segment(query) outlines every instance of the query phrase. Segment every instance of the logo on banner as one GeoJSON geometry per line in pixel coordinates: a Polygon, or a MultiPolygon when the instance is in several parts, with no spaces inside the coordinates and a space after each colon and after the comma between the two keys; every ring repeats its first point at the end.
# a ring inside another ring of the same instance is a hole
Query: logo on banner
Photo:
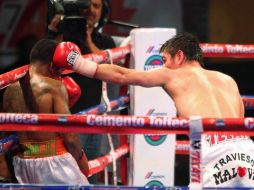
{"type": "Polygon", "coordinates": [[[159,175],[153,174],[155,173],[151,171],[147,173],[144,178],[147,179],[161,179],[166,177],[163,175],[159,175]]]}
{"type": "Polygon", "coordinates": [[[163,183],[157,180],[153,180],[149,182],[144,186],[147,188],[162,188],[165,186],[162,184],[163,183]]]}
{"type": "Polygon", "coordinates": [[[161,144],[166,140],[167,136],[168,135],[151,135],[147,134],[145,135],[144,136],[144,137],[147,143],[153,146],[157,146],[161,144]]]}
{"type": "Polygon", "coordinates": [[[146,51],[147,54],[151,54],[151,53],[155,54],[159,54],[159,50],[161,50],[159,48],[155,48],[155,46],[149,46],[146,51]]]}
{"type": "Polygon", "coordinates": [[[159,55],[153,55],[149,57],[148,58],[146,61],[144,66],[144,70],[146,71],[157,68],[162,67],[164,63],[161,56],[159,55]]]}
{"type": "MultiPolygon", "coordinates": [[[[144,135],[144,137],[147,143],[153,146],[157,146],[163,143],[166,139],[167,135],[152,135],[146,134],[148,135],[144,135]]],[[[146,115],[151,116],[165,116],[168,114],[166,113],[162,113],[164,112],[158,113],[157,112],[156,114],[155,109],[151,108],[153,109],[148,110],[148,113],[147,111],[146,115]]]]}

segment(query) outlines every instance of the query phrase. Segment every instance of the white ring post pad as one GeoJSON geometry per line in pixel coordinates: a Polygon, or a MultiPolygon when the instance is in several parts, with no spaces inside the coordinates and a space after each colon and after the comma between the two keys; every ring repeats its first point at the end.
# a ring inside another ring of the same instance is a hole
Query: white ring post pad
{"type": "Polygon", "coordinates": [[[73,70],[80,74],[90,78],[93,78],[96,72],[98,65],[98,63],[94,62],[84,58],[80,55],[77,58],[77,59],[74,65],[73,66],[73,70]]]}
{"type": "MultiPolygon", "coordinates": [[[[175,134],[165,135],[166,134],[152,135],[146,134],[148,135],[132,135],[130,138],[130,147],[132,147],[130,153],[130,170],[132,174],[130,177],[130,185],[135,186],[149,186],[156,178],[156,181],[166,187],[174,186],[175,140],[175,134]],[[156,176],[164,176],[162,177],[152,178],[156,176]]],[[[131,46],[130,67],[137,70],[149,70],[158,67],[163,67],[163,62],[159,54],[160,46],[176,34],[176,29],[172,28],[138,28],[131,31],[130,35],[131,37],[131,46]]],[[[147,115],[147,113],[152,116],[161,116],[176,117],[176,109],[173,101],[161,87],[156,87],[146,88],[138,86],[130,86],[130,105],[131,115],[147,115]]]]}

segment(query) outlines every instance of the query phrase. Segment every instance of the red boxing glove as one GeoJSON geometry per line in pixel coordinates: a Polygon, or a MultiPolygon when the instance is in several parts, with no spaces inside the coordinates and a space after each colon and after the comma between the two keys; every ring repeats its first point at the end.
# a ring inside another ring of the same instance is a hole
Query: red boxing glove
{"type": "Polygon", "coordinates": [[[64,85],[67,91],[69,98],[69,107],[71,107],[77,102],[81,95],[81,90],[79,86],[72,78],[67,76],[67,77],[62,78],[62,82],[64,85]]]}
{"type": "Polygon", "coordinates": [[[97,69],[98,64],[94,62],[87,59],[84,59],[81,54],[80,50],[77,45],[71,42],[62,42],[58,44],[54,53],[53,59],[53,63],[60,68],[71,69],[76,72],[80,74],[88,77],[93,78],[95,73],[97,69]]]}

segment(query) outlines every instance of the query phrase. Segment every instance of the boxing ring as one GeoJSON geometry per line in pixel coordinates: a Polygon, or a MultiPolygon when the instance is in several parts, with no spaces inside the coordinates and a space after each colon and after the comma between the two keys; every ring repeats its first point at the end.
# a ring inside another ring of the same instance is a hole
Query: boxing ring
{"type": "MultiPolygon", "coordinates": [[[[176,154],[190,155],[190,186],[188,187],[144,187],[134,187],[126,186],[126,180],[124,186],[100,186],[58,185],[51,186],[49,185],[30,185],[8,184],[1,184],[0,189],[146,189],[150,188],[155,189],[201,189],[200,155],[201,145],[200,140],[202,132],[229,132],[236,135],[239,134],[254,136],[254,118],[250,117],[237,119],[233,118],[204,118],[198,117],[182,118],[159,116],[121,115],[104,115],[109,111],[125,108],[129,105],[130,99],[127,94],[116,99],[89,109],[84,110],[74,115],[47,114],[9,113],[0,113],[0,130],[5,131],[24,131],[33,132],[37,131],[46,132],[59,132],[66,133],[70,132],[79,133],[106,133],[123,135],[138,134],[182,134],[190,136],[190,141],[177,141],[176,146],[176,154]]],[[[254,45],[224,44],[200,44],[204,57],[243,58],[254,58],[254,45]]],[[[128,144],[121,144],[118,148],[111,150],[108,154],[93,160],[89,160],[89,176],[102,171],[111,163],[129,153],[130,150],[128,144]]],[[[112,49],[93,54],[84,55],[83,57],[99,63],[106,62],[115,62],[121,60],[130,54],[131,50],[131,45],[112,49]]],[[[24,77],[28,70],[28,65],[21,67],[0,75],[0,90],[24,77]]],[[[0,153],[3,153],[18,141],[16,136],[11,136],[4,139],[0,140],[0,153]]],[[[245,109],[254,110],[254,96],[242,96],[245,109]]],[[[123,179],[127,177],[126,174],[122,174],[123,179]]],[[[68,73],[73,71],[65,71],[68,73]]]]}

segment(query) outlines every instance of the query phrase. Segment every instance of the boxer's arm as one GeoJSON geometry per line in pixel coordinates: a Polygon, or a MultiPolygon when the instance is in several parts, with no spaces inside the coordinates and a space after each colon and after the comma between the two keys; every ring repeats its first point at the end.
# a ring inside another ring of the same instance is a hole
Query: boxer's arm
{"type": "Polygon", "coordinates": [[[138,85],[146,87],[161,86],[165,85],[168,81],[170,77],[169,69],[163,68],[155,69],[148,71],[138,71],[133,69],[129,69],[115,65],[109,64],[99,64],[98,67],[94,77],[95,78],[105,81],[119,84],[124,85],[138,85]]]}
{"type": "MultiPolygon", "coordinates": [[[[85,174],[87,174],[89,169],[88,162],[84,153],[80,142],[79,135],[74,133],[64,133],[60,135],[63,137],[64,143],[68,151],[74,157],[78,164],[81,171],[85,174]]],[[[52,100],[54,113],[65,114],[70,114],[70,112],[68,104],[68,95],[65,88],[63,84],[59,81],[59,85],[58,89],[54,90],[54,92],[52,95],[53,99],[52,100]]]]}
{"type": "MultiPolygon", "coordinates": [[[[54,91],[52,94],[52,102],[54,113],[63,114],[70,114],[70,112],[68,104],[68,95],[64,86],[59,81],[59,88],[54,90],[54,91]]],[[[66,133],[62,134],[63,138],[64,138],[64,142],[68,150],[76,160],[79,160],[81,158],[82,154],[82,147],[80,143],[79,136],[74,133],[66,133]]]]}
{"type": "Polygon", "coordinates": [[[113,82],[119,84],[133,84],[148,87],[164,85],[167,81],[167,76],[166,68],[158,69],[148,72],[136,71],[132,69],[128,69],[118,66],[110,64],[111,65],[105,64],[98,64],[92,61],[83,58],[77,45],[71,42],[61,42],[57,47],[54,53],[53,59],[53,63],[57,66],[62,68],[71,69],[82,75],[92,78],[95,78],[109,82],[113,82]]]}
{"type": "Polygon", "coordinates": [[[5,156],[2,152],[0,155],[0,177],[5,178],[11,178],[11,176],[10,172],[8,168],[8,165],[6,161],[5,156]]]}

